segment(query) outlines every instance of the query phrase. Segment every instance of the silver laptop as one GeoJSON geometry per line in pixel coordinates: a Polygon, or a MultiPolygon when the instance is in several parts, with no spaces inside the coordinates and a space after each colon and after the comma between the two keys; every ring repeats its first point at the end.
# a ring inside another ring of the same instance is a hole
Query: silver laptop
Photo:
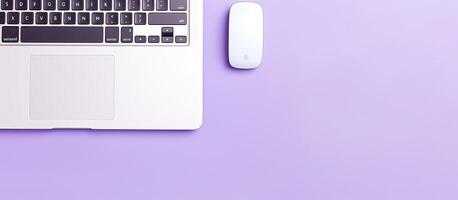
{"type": "Polygon", "coordinates": [[[198,129],[202,122],[202,90],[203,40],[202,36],[203,24],[203,0],[1,0],[0,17],[0,129],[55,129],[66,128],[91,129],[198,129]]]}

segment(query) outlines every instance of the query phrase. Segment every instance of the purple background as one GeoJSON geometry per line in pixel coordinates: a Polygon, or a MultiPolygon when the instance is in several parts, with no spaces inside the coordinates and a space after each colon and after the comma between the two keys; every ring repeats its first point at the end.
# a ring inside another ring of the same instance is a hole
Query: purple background
{"type": "Polygon", "coordinates": [[[379,1],[357,0],[282,1],[278,0],[264,0],[266,27],[265,60],[260,69],[252,71],[239,71],[228,68],[225,52],[227,12],[232,0],[205,0],[205,119],[203,129],[193,132],[54,131],[0,131],[0,200],[68,200],[99,199],[122,200],[130,199],[193,200],[393,200],[433,200],[454,200],[458,198],[458,2],[454,0],[389,0],[379,1]]]}

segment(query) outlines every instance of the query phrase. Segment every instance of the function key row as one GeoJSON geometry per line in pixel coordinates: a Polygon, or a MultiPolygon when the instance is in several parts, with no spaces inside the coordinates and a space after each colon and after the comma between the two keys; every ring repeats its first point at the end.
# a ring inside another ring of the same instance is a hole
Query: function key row
{"type": "Polygon", "coordinates": [[[111,12],[104,13],[100,12],[95,12],[91,13],[87,12],[77,12],[79,13],[71,12],[50,12],[49,14],[46,12],[21,12],[23,13],[15,12],[8,12],[6,15],[4,12],[0,12],[0,24],[38,24],[42,25],[49,24],[57,25],[60,24],[71,25],[75,24],[84,25],[104,25],[102,24],[111,25],[147,25],[187,25],[187,13],[148,13],[137,13],[123,12],[119,13],[111,12]]]}
{"type": "Polygon", "coordinates": [[[55,9],[65,11],[70,10],[80,11],[84,10],[91,11],[95,11],[99,10],[104,11],[109,11],[113,10],[118,11],[124,11],[127,9],[130,11],[140,11],[138,10],[148,11],[168,11],[170,7],[170,11],[185,11],[188,9],[187,0],[1,0],[1,10],[27,10],[27,8],[30,10],[57,10],[55,9]]]}

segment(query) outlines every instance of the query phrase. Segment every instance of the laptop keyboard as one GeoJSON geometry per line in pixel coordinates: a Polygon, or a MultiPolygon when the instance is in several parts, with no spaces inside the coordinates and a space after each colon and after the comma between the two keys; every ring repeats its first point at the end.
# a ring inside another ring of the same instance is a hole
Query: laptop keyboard
{"type": "Polygon", "coordinates": [[[30,45],[34,44],[43,45],[49,44],[106,45],[138,45],[142,46],[165,45],[174,45],[181,46],[189,44],[189,0],[0,0],[1,4],[0,11],[1,45],[30,45]]]}

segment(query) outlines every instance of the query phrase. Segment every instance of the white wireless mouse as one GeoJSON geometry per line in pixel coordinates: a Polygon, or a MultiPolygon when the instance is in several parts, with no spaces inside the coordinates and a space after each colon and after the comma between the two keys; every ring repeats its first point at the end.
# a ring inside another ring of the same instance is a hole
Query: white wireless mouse
{"type": "Polygon", "coordinates": [[[232,5],[230,10],[229,21],[229,60],[232,67],[240,69],[251,69],[256,68],[261,64],[263,55],[263,10],[260,4],[248,2],[240,2],[232,5]]]}

